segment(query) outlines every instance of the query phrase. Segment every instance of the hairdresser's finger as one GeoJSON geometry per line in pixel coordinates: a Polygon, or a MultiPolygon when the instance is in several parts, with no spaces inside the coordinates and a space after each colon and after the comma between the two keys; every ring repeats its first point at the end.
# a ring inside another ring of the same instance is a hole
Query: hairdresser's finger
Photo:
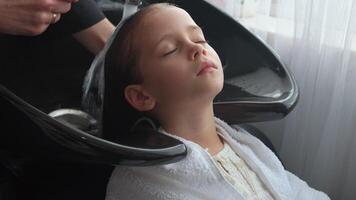
{"type": "Polygon", "coordinates": [[[48,12],[42,11],[44,12],[39,12],[34,15],[31,21],[32,21],[31,24],[35,27],[40,27],[44,25],[47,25],[55,23],[60,19],[60,13],[48,12]]]}
{"type": "Polygon", "coordinates": [[[61,14],[59,13],[52,13],[52,19],[51,24],[57,23],[60,19],[61,18],[61,14]]]}
{"type": "Polygon", "coordinates": [[[29,16],[29,19],[28,19],[33,26],[38,27],[45,24],[49,25],[52,20],[52,16],[53,16],[51,12],[46,11],[42,11],[40,12],[33,13],[33,15],[29,16]]]}
{"type": "Polygon", "coordinates": [[[37,24],[39,25],[31,26],[24,27],[23,32],[22,34],[25,35],[30,36],[34,36],[38,35],[42,33],[47,29],[49,25],[47,24],[37,24]]]}
{"type": "Polygon", "coordinates": [[[53,4],[50,9],[51,12],[56,13],[61,13],[63,14],[67,12],[71,9],[71,3],[66,1],[59,0],[55,0],[53,3],[53,4]]]}
{"type": "Polygon", "coordinates": [[[70,3],[75,3],[79,1],[80,0],[62,0],[70,3]]]}

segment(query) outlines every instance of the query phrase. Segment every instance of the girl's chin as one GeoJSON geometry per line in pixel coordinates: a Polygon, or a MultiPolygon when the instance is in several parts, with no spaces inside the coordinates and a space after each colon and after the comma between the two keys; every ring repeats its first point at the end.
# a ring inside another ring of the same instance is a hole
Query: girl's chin
{"type": "Polygon", "coordinates": [[[218,81],[216,82],[211,84],[207,84],[206,86],[207,88],[207,92],[211,94],[212,95],[216,96],[217,95],[222,91],[223,87],[223,81],[218,81]]]}
{"type": "Polygon", "coordinates": [[[213,100],[222,90],[222,86],[220,87],[213,87],[215,88],[210,87],[210,88],[202,91],[198,94],[197,93],[197,97],[203,100],[209,100],[213,101],[213,100]]]}

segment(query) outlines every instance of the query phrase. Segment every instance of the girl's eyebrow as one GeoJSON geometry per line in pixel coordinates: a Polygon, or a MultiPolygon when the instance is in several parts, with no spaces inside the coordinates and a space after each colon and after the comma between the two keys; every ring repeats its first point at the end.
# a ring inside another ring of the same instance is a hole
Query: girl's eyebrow
{"type": "MultiPolygon", "coordinates": [[[[203,33],[202,29],[199,26],[195,25],[189,25],[187,28],[187,29],[189,32],[193,32],[197,31],[203,33]]],[[[163,40],[168,39],[174,36],[172,35],[174,34],[169,33],[164,35],[163,35],[156,44],[155,47],[157,47],[163,40]]]]}

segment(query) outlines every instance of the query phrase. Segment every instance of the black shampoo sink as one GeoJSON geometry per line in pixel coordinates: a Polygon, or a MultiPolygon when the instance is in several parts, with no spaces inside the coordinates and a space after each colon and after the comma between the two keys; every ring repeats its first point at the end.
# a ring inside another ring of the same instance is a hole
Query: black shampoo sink
{"type": "MultiPolygon", "coordinates": [[[[84,77],[94,57],[69,36],[53,38],[45,37],[26,38],[7,36],[0,36],[0,52],[3,57],[0,61],[0,116],[1,120],[0,147],[12,151],[34,155],[40,154],[48,157],[79,160],[100,163],[138,165],[146,165],[173,162],[183,158],[186,153],[185,146],[180,142],[167,136],[161,136],[149,130],[143,132],[134,139],[140,138],[136,145],[130,146],[106,140],[50,117],[48,113],[60,109],[81,109],[82,86],[84,77]]],[[[290,112],[298,101],[298,89],[294,78],[273,51],[236,21],[208,3],[202,0],[175,1],[174,3],[187,10],[203,30],[208,40],[218,53],[224,65],[225,85],[223,90],[216,98],[214,104],[215,114],[229,123],[241,123],[273,120],[282,118],[290,112]]],[[[106,7],[104,11],[107,16],[113,23],[117,23],[120,19],[123,7],[115,3],[120,6],[106,7]]],[[[145,5],[159,1],[144,1],[145,5]]]]}

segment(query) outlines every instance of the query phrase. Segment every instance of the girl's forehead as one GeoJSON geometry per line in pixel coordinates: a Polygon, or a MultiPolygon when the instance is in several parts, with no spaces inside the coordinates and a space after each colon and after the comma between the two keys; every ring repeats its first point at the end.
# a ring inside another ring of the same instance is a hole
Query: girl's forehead
{"type": "Polygon", "coordinates": [[[144,15],[143,24],[143,28],[145,29],[152,30],[156,28],[162,29],[166,28],[170,28],[178,26],[192,25],[196,25],[194,21],[188,13],[184,10],[180,8],[173,6],[165,6],[163,7],[159,7],[155,9],[150,12],[149,11],[145,17],[144,15]]]}
{"type": "MultiPolygon", "coordinates": [[[[180,8],[173,6],[167,5],[169,6],[164,6],[156,7],[149,11],[143,15],[139,25],[134,34],[136,35],[135,46],[139,48],[143,46],[152,48],[156,47],[158,42],[166,35],[175,33],[180,32],[184,32],[188,27],[197,26],[194,21],[186,11],[180,8]]],[[[141,53],[144,50],[140,49],[141,53]]]]}
{"type": "Polygon", "coordinates": [[[167,34],[170,34],[184,31],[188,27],[197,25],[194,21],[186,11],[180,8],[173,6],[164,6],[166,7],[159,8],[147,13],[147,15],[143,17],[143,20],[138,31],[137,32],[140,36],[140,38],[145,38],[146,42],[151,42],[155,43],[162,37],[167,34]]]}

